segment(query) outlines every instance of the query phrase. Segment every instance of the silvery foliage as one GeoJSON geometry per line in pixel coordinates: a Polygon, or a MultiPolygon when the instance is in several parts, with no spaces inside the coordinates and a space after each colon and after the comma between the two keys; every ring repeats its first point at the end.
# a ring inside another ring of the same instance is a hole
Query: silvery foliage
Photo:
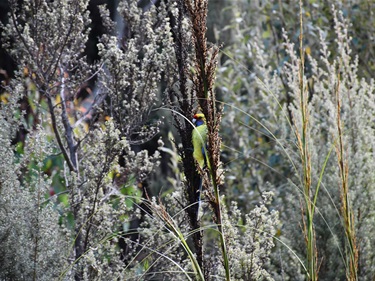
{"type": "Polygon", "coordinates": [[[23,114],[18,111],[17,102],[27,90],[22,75],[18,76],[6,90],[11,94],[7,105],[2,105],[1,116],[1,208],[0,212],[1,278],[19,280],[31,278],[42,280],[66,279],[99,280],[113,280],[125,277],[125,269],[117,243],[128,228],[129,221],[135,218],[138,213],[132,211],[126,198],[118,190],[123,187],[136,188],[136,184],[143,181],[158,164],[159,153],[150,156],[146,150],[135,152],[130,147],[154,136],[157,131],[156,124],[147,124],[149,114],[156,101],[156,95],[163,70],[168,59],[168,49],[171,39],[167,14],[165,7],[144,12],[137,8],[134,1],[122,1],[119,10],[125,21],[136,26],[130,27],[133,37],[125,40],[126,47],[122,46],[115,36],[105,35],[98,47],[102,60],[94,65],[88,65],[83,54],[88,37],[90,20],[87,9],[88,1],[23,1],[22,7],[18,7],[16,1],[10,1],[13,11],[4,33],[4,40],[21,69],[25,67],[35,94],[42,96],[53,103],[51,108],[41,107],[36,118],[41,125],[34,130],[29,130],[20,160],[15,158],[13,139],[23,114]],[[95,109],[112,117],[107,121],[86,128],[74,124],[74,118],[69,116],[70,129],[64,122],[64,109],[61,105],[62,95],[68,100],[72,100],[78,88],[94,74],[99,75],[99,95],[108,96],[109,102],[96,105],[95,109]],[[69,200],[65,206],[55,202],[57,195],[45,200],[53,181],[41,170],[47,157],[61,154],[51,125],[54,121],[65,148],[69,146],[67,132],[73,134],[74,153],[77,160],[77,170],[73,172],[65,165],[56,171],[65,185],[69,200]],[[22,180],[25,169],[33,175],[29,180],[22,180]],[[35,161],[37,169],[30,167],[30,161],[35,161]],[[56,121],[50,119],[54,114],[56,121]]]}
{"type": "MultiPolygon", "coordinates": [[[[171,27],[164,2],[159,8],[153,6],[148,10],[143,12],[141,8],[137,6],[137,1],[122,1],[118,7],[118,11],[125,21],[125,33],[123,38],[115,35],[104,35],[98,46],[99,52],[105,65],[106,70],[110,75],[103,75],[100,81],[103,89],[108,93],[109,101],[107,106],[112,116],[118,125],[122,135],[126,136],[134,144],[153,137],[156,132],[156,127],[151,124],[145,125],[151,109],[156,106],[158,101],[159,83],[163,75],[163,71],[171,60],[173,51],[171,27]]],[[[167,8],[174,12],[174,4],[167,8]]]]}
{"type": "MultiPolygon", "coordinates": [[[[332,12],[334,23],[335,43],[327,43],[324,30],[319,32],[321,45],[320,50],[321,56],[317,58],[307,56],[307,60],[311,65],[311,76],[304,81],[310,88],[310,96],[306,95],[305,99],[309,99],[308,116],[309,120],[308,143],[310,148],[312,167],[312,186],[316,187],[325,162],[327,162],[322,179],[322,184],[317,203],[317,212],[315,222],[315,230],[317,234],[317,241],[318,257],[324,259],[321,269],[325,273],[321,277],[325,280],[331,280],[338,277],[345,278],[345,267],[347,252],[344,230],[344,222],[340,213],[342,206],[341,200],[343,195],[340,188],[341,182],[339,170],[337,153],[341,153],[338,147],[339,134],[337,118],[338,113],[341,119],[344,159],[348,164],[348,182],[350,207],[354,213],[357,246],[360,252],[359,271],[361,277],[366,279],[374,273],[369,265],[374,260],[374,256],[369,247],[373,247],[375,242],[370,233],[374,232],[373,223],[373,209],[374,191],[373,162],[374,134],[373,122],[375,114],[373,102],[374,96],[373,80],[367,81],[359,76],[358,56],[353,55],[350,46],[349,24],[340,12],[332,7],[332,12]],[[331,49],[334,49],[336,56],[332,57],[331,49]],[[338,103],[340,99],[341,107],[338,112],[338,103]],[[332,271],[332,267],[339,270],[332,271]]],[[[301,118],[300,97],[297,79],[298,72],[297,65],[299,61],[292,43],[287,41],[286,46],[287,51],[291,58],[291,63],[286,65],[285,71],[291,95],[294,101],[290,108],[296,128],[301,128],[301,118]]],[[[293,156],[293,161],[298,164],[298,158],[293,156]]],[[[300,190],[294,195],[299,197],[300,190]]],[[[289,231],[296,232],[291,226],[289,231]]],[[[296,209],[299,203],[294,203],[296,209]]]]}
{"type": "Polygon", "coordinates": [[[33,78],[39,89],[46,95],[54,95],[58,88],[56,84],[62,81],[59,75],[61,70],[70,72],[72,74],[65,81],[66,87],[72,91],[82,83],[90,71],[90,67],[86,62],[83,54],[90,30],[89,27],[91,21],[87,9],[88,1],[67,1],[23,1],[22,6],[18,6],[17,1],[10,1],[11,11],[9,18],[9,22],[4,31],[4,42],[8,44],[9,52],[17,61],[22,67],[26,67],[34,73],[33,78]]]}
{"type": "MultiPolygon", "coordinates": [[[[340,12],[332,8],[332,20],[335,28],[329,31],[313,26],[314,30],[318,37],[311,38],[313,32],[303,34],[307,42],[316,40],[319,44],[319,48],[306,55],[306,71],[303,83],[309,87],[304,97],[308,102],[308,143],[312,165],[312,196],[314,193],[325,161],[327,161],[318,195],[317,206],[314,222],[317,239],[318,262],[321,262],[318,278],[324,280],[345,279],[346,243],[341,213],[339,168],[337,163],[337,142],[338,138],[336,90],[341,102],[340,112],[344,144],[344,157],[348,160],[349,170],[349,187],[351,206],[354,212],[357,241],[360,253],[359,272],[361,278],[368,279],[373,275],[373,269],[369,266],[374,260],[373,250],[374,242],[373,236],[374,226],[373,215],[374,185],[373,168],[374,125],[374,81],[361,77],[363,70],[351,47],[351,25],[340,12]]],[[[280,230],[280,240],[287,245],[279,244],[274,254],[272,274],[276,280],[302,280],[305,273],[298,259],[305,256],[306,245],[304,239],[301,219],[302,193],[300,156],[295,144],[296,138],[294,130],[301,130],[301,100],[299,80],[299,45],[292,45],[292,32],[284,36],[285,45],[269,47],[267,39],[262,38],[264,30],[257,28],[257,23],[247,23],[255,29],[245,28],[239,18],[233,36],[248,44],[233,47],[232,58],[222,66],[218,75],[221,89],[238,108],[242,109],[246,106],[247,117],[236,108],[227,110],[236,114],[226,114],[231,119],[223,118],[233,132],[230,144],[240,158],[230,164],[232,168],[227,174],[234,173],[233,181],[239,188],[249,192],[242,195],[252,199],[257,190],[265,188],[264,181],[270,181],[275,188],[276,200],[283,226],[280,230]],[[241,156],[248,160],[248,169],[236,167],[236,163],[241,163],[241,156]],[[277,61],[281,54],[288,58],[287,63],[277,61]],[[252,180],[248,180],[243,174],[250,174],[252,180]],[[242,78],[246,73],[247,79],[242,78]]],[[[306,26],[307,31],[312,26],[306,26]]]]}
{"type": "Polygon", "coordinates": [[[7,104],[3,104],[0,113],[0,167],[0,223],[0,245],[1,265],[0,278],[4,280],[26,280],[33,278],[40,280],[50,280],[58,277],[59,272],[54,269],[63,266],[67,252],[69,237],[69,231],[58,224],[59,215],[55,208],[54,201],[46,202],[44,194],[50,190],[51,180],[43,175],[43,159],[53,151],[53,147],[48,143],[45,132],[40,126],[29,136],[23,156],[16,159],[12,141],[20,124],[19,118],[15,116],[18,111],[18,99],[24,91],[23,85],[15,84],[13,94],[9,99],[7,104]],[[29,163],[35,161],[36,166],[31,170],[27,171],[33,178],[26,187],[22,182],[29,163]]]}
{"type": "Polygon", "coordinates": [[[231,267],[231,271],[233,280],[274,280],[269,270],[271,252],[274,247],[274,237],[276,233],[279,222],[279,213],[275,210],[268,210],[273,196],[272,192],[264,192],[262,196],[262,201],[243,217],[243,212],[240,211],[236,202],[233,202],[229,211],[225,213],[225,232],[227,236],[227,242],[231,267]]]}

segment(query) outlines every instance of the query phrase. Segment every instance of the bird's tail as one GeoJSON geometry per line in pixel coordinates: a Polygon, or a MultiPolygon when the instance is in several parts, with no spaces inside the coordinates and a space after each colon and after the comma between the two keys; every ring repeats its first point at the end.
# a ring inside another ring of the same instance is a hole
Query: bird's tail
{"type": "Polygon", "coordinates": [[[202,213],[201,204],[202,188],[203,182],[203,178],[204,177],[200,176],[199,183],[199,187],[197,191],[197,200],[198,204],[197,213],[197,220],[201,220],[200,219],[202,213]]]}

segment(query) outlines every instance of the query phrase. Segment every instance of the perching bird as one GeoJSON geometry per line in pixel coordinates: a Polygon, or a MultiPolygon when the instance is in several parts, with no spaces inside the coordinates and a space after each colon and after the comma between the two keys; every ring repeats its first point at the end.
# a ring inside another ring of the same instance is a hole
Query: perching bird
{"type": "Polygon", "coordinates": [[[195,160],[196,160],[200,168],[200,169],[204,169],[205,163],[207,163],[206,158],[207,150],[206,152],[207,132],[207,127],[205,118],[204,114],[200,113],[194,115],[193,120],[194,125],[196,126],[193,130],[192,134],[193,152],[193,156],[195,160]]]}
{"type": "MultiPolygon", "coordinates": [[[[207,153],[207,148],[206,144],[207,140],[207,127],[205,118],[204,114],[199,113],[194,115],[193,122],[195,126],[192,133],[193,153],[194,158],[198,164],[201,170],[203,170],[207,162],[207,166],[210,167],[206,157],[207,153]]],[[[197,213],[198,220],[201,216],[201,197],[203,180],[202,179],[203,175],[201,173],[200,179],[199,186],[197,190],[197,200],[198,202],[197,213]]]]}

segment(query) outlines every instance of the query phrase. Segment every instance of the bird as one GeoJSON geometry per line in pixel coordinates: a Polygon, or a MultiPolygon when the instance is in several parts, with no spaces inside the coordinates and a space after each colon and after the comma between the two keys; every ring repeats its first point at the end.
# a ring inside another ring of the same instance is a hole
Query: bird
{"type": "Polygon", "coordinates": [[[206,120],[204,114],[200,113],[198,113],[193,116],[193,123],[195,126],[192,133],[193,154],[193,158],[196,160],[197,164],[202,171],[208,161],[206,161],[207,149],[206,151],[207,133],[207,129],[206,120]]]}
{"type": "Polygon", "coordinates": [[[193,157],[197,163],[199,167],[199,174],[200,172],[199,186],[197,190],[197,199],[198,203],[197,212],[197,219],[201,218],[201,198],[203,179],[202,181],[203,175],[203,169],[207,166],[209,169],[209,162],[207,158],[207,127],[206,122],[205,115],[201,113],[198,113],[193,116],[193,123],[195,126],[192,133],[193,157]]]}

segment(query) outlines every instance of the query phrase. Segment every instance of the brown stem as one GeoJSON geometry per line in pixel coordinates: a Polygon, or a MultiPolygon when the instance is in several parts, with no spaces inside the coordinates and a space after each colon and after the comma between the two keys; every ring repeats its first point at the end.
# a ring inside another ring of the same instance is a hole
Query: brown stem
{"type": "Polygon", "coordinates": [[[54,108],[53,106],[51,97],[49,95],[45,95],[47,96],[47,102],[51,117],[52,124],[53,130],[54,131],[57,142],[61,150],[65,160],[67,163],[71,172],[76,172],[76,169],[71,160],[66,149],[65,148],[62,141],[57,125],[56,117],[54,112],[54,108]]]}
{"type": "Polygon", "coordinates": [[[74,171],[77,171],[77,162],[76,147],[74,139],[73,130],[72,126],[70,125],[69,118],[68,119],[66,104],[65,95],[64,90],[65,92],[65,83],[64,72],[62,68],[61,70],[61,81],[62,79],[61,88],[61,93],[60,95],[61,99],[62,115],[61,113],[62,118],[62,122],[65,129],[65,136],[70,154],[70,158],[73,168],[74,166],[74,171]]]}

